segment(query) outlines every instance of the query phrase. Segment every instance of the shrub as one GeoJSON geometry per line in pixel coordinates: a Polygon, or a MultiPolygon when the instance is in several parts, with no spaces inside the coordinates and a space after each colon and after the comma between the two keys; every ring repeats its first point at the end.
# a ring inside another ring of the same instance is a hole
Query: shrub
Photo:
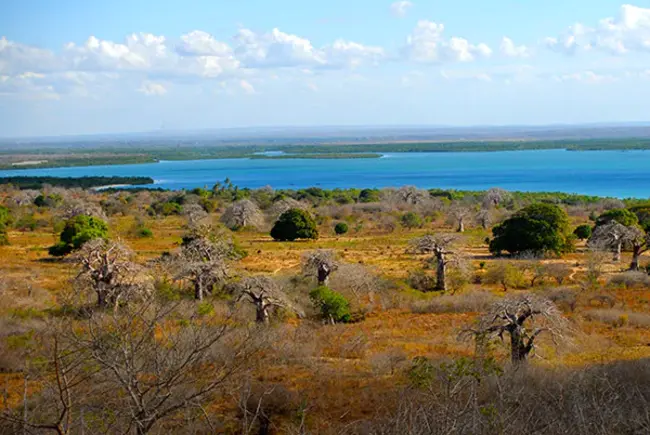
{"type": "Polygon", "coordinates": [[[347,224],[343,222],[342,222],[335,224],[334,230],[337,235],[341,235],[346,234],[349,230],[349,228],[347,224]]]}
{"type": "Polygon", "coordinates": [[[310,292],[310,298],[315,307],[320,310],[320,312],[324,319],[327,319],[334,323],[346,323],[351,320],[351,316],[349,303],[343,295],[332,290],[325,286],[319,286],[310,292]]]}
{"type": "Polygon", "coordinates": [[[98,238],[107,238],[108,232],[108,225],[102,220],[94,217],[83,215],[77,215],[67,221],[63,230],[60,236],[60,242],[50,248],[49,253],[54,256],[64,256],[75,250],[80,248],[83,244],[90,240],[98,238]]]}
{"type": "Polygon", "coordinates": [[[590,238],[592,234],[592,227],[589,225],[586,224],[578,226],[573,233],[578,239],[582,240],[586,240],[590,238]]]}
{"type": "Polygon", "coordinates": [[[422,227],[423,222],[421,217],[417,214],[413,212],[408,212],[401,217],[401,222],[402,226],[409,229],[418,228],[422,227]]]}
{"type": "Polygon", "coordinates": [[[626,289],[637,288],[641,288],[650,286],[650,276],[643,272],[637,271],[629,271],[614,275],[609,279],[609,286],[628,288],[626,289]]]}
{"type": "Polygon", "coordinates": [[[628,312],[616,309],[599,309],[595,310],[589,310],[584,314],[586,318],[593,321],[598,321],[616,327],[628,326],[626,325],[641,327],[650,327],[650,314],[634,312],[628,312]]]}
{"type": "Polygon", "coordinates": [[[525,282],[523,272],[511,263],[500,261],[490,267],[484,277],[484,282],[491,284],[498,284],[502,286],[504,291],[513,288],[525,287],[525,282]]]}
{"type": "Polygon", "coordinates": [[[559,307],[568,309],[568,311],[573,312],[576,308],[578,299],[578,295],[576,291],[568,288],[551,288],[543,291],[544,296],[553,302],[559,307]]]}
{"type": "Polygon", "coordinates": [[[140,226],[135,229],[135,236],[141,238],[149,238],[153,237],[153,233],[152,230],[144,226],[140,226]]]}
{"type": "Polygon", "coordinates": [[[413,303],[410,308],[411,312],[419,314],[444,313],[475,313],[484,311],[494,302],[495,298],[490,292],[484,291],[473,291],[457,295],[444,295],[425,301],[421,301],[413,303]]]}
{"type": "Polygon", "coordinates": [[[565,211],[556,205],[543,203],[537,203],[526,207],[493,229],[494,238],[490,241],[490,252],[497,254],[507,251],[512,254],[527,252],[539,253],[552,252],[558,255],[572,249],[571,238],[568,237],[569,228],[568,217],[565,211]]]}
{"type": "Polygon", "coordinates": [[[315,221],[308,212],[300,209],[290,209],[283,213],[275,224],[271,231],[271,237],[276,240],[283,241],[293,241],[297,239],[317,239],[319,236],[315,221]]]}
{"type": "Polygon", "coordinates": [[[615,221],[625,226],[634,226],[638,224],[638,218],[632,211],[625,209],[614,209],[606,212],[602,214],[597,218],[596,222],[597,226],[604,225],[613,221],[615,221]]]}
{"type": "Polygon", "coordinates": [[[9,209],[5,207],[0,205],[0,246],[9,244],[7,233],[7,228],[10,222],[10,216],[9,209]]]}
{"type": "Polygon", "coordinates": [[[431,292],[435,291],[436,286],[437,282],[436,277],[427,274],[421,270],[410,272],[407,281],[408,285],[412,288],[419,291],[424,292],[431,292]]]}

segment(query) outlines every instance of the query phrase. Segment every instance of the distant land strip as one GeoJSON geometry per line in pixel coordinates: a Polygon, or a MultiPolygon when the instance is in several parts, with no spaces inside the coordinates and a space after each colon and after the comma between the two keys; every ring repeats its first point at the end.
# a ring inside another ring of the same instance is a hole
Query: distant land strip
{"type": "Polygon", "coordinates": [[[563,149],[569,151],[607,151],[650,150],[650,138],[535,140],[493,140],[471,141],[453,140],[449,141],[337,144],[294,144],[266,142],[262,144],[226,145],[210,140],[181,140],[175,141],[165,140],[153,141],[149,140],[100,144],[91,142],[80,146],[72,146],[62,142],[60,146],[41,147],[21,144],[20,148],[4,147],[0,149],[0,169],[24,169],[154,163],[161,161],[175,161],[221,159],[263,159],[272,160],[295,159],[350,159],[377,158],[386,153],[495,152],[548,150],[563,149]]]}
{"type": "Polygon", "coordinates": [[[77,188],[81,188],[85,189],[98,187],[111,186],[142,185],[153,184],[154,180],[149,177],[103,177],[99,176],[77,177],[51,177],[47,176],[29,177],[18,176],[16,177],[0,177],[0,185],[5,185],[10,184],[15,187],[21,189],[42,189],[44,185],[49,185],[54,187],[77,188]]]}

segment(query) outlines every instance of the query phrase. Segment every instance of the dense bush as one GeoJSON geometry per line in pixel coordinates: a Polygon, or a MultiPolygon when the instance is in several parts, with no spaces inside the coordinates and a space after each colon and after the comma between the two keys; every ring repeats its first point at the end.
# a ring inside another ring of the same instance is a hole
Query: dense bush
{"type": "Polygon", "coordinates": [[[578,239],[582,240],[586,240],[590,238],[592,234],[592,228],[590,225],[585,224],[583,225],[577,226],[573,233],[578,239]]]}
{"type": "Polygon", "coordinates": [[[343,222],[342,222],[335,224],[334,230],[337,235],[342,235],[347,233],[349,229],[347,224],[343,222]]]}
{"type": "Polygon", "coordinates": [[[408,285],[412,288],[419,291],[426,292],[431,292],[435,291],[437,283],[436,277],[427,274],[421,270],[411,271],[408,276],[407,281],[408,285]]]}
{"type": "Polygon", "coordinates": [[[319,310],[324,319],[337,323],[348,323],[351,319],[351,315],[349,302],[345,298],[344,296],[324,286],[319,286],[310,292],[310,298],[315,307],[319,310]]]}
{"type": "Polygon", "coordinates": [[[604,225],[610,222],[615,221],[625,226],[633,226],[638,224],[638,219],[636,215],[631,211],[626,209],[614,209],[605,212],[598,217],[596,221],[596,225],[604,225]]]}
{"type": "Polygon", "coordinates": [[[556,205],[550,204],[538,203],[526,207],[493,229],[494,238],[490,241],[490,252],[497,254],[507,251],[512,254],[518,254],[523,252],[542,253],[551,252],[558,255],[572,250],[572,235],[569,235],[569,226],[568,217],[565,211],[556,205]]]}
{"type": "Polygon", "coordinates": [[[422,219],[417,213],[409,212],[404,214],[401,218],[401,223],[403,227],[410,229],[418,228],[422,227],[423,223],[422,219]]]}
{"type": "Polygon", "coordinates": [[[108,225],[100,219],[94,217],[83,215],[77,215],[67,221],[63,230],[60,236],[60,241],[49,249],[50,255],[57,256],[64,256],[75,250],[80,248],[83,244],[90,240],[98,238],[107,238],[108,234],[108,225]]]}
{"type": "Polygon", "coordinates": [[[10,214],[9,209],[5,207],[0,205],[0,245],[7,245],[9,242],[7,233],[7,229],[9,225],[10,221],[10,214]]]}
{"type": "Polygon", "coordinates": [[[290,209],[282,214],[277,221],[271,231],[271,237],[276,240],[283,241],[293,241],[297,239],[317,239],[319,236],[315,221],[308,212],[300,209],[290,209]]]}

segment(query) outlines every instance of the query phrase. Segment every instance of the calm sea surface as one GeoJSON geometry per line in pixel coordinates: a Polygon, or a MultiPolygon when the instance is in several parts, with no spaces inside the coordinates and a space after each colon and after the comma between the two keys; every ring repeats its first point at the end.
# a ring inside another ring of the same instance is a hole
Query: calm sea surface
{"type": "Polygon", "coordinates": [[[532,191],[555,191],[621,197],[650,198],[650,151],[617,151],[573,152],[561,150],[471,153],[392,153],[378,159],[323,160],[303,159],[267,160],[236,159],[191,161],[166,161],[150,164],[0,171],[0,176],[19,175],[43,175],[65,177],[96,176],[149,176],[155,180],[155,187],[178,189],[210,186],[229,177],[237,186],[254,188],[269,185],[275,188],[299,188],[317,186],[324,188],[349,187],[383,187],[413,185],[423,188],[447,188],[477,190],[499,187],[509,190],[532,191]]]}

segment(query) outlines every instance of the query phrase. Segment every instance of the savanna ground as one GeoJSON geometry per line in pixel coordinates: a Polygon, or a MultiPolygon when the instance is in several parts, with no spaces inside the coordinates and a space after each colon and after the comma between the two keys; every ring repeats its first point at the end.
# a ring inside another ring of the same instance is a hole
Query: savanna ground
{"type": "MultiPolygon", "coordinates": [[[[426,269],[426,256],[407,252],[410,240],[429,233],[454,233],[454,228],[440,216],[428,220],[419,228],[396,228],[387,233],[369,225],[356,227],[352,222],[349,234],[338,236],[332,231],[334,217],[320,222],[320,239],[313,241],[276,242],[264,231],[246,229],[232,233],[237,245],[248,254],[234,265],[239,276],[264,274],[288,280],[301,274],[301,264],[306,253],[318,249],[334,250],[341,262],[363,265],[383,281],[371,304],[364,300],[364,320],[348,324],[325,325],[313,318],[299,319],[290,316],[274,320],[269,328],[273,343],[262,362],[253,365],[250,375],[253,382],[268,385],[282,385],[299,397],[308,433],[338,433],[349,425],[391,410],[399,390],[409,385],[407,370],[415,356],[424,356],[435,362],[475,356],[475,345],[470,341],[459,339],[459,332],[471,324],[492,299],[524,291],[547,296],[558,286],[550,277],[544,277],[531,287],[523,260],[496,258],[489,253],[485,240],[491,233],[476,226],[465,231],[456,249],[469,260],[471,279],[461,288],[446,294],[416,291],[408,286],[409,272],[426,269]],[[522,281],[505,290],[501,285],[481,280],[496,263],[506,261],[523,271],[522,281]]],[[[602,271],[596,286],[585,286],[590,253],[582,242],[578,242],[576,251],[559,258],[543,259],[542,263],[562,263],[571,267],[571,274],[561,285],[577,299],[566,304],[558,297],[558,305],[574,327],[570,339],[558,346],[542,335],[531,365],[552,371],[586,367],[626,360],[650,359],[650,288],[647,283],[611,284],[611,278],[624,271],[629,263],[629,252],[620,263],[601,259],[602,271]]],[[[68,292],[79,269],[72,263],[50,257],[47,249],[59,240],[52,227],[43,226],[32,231],[9,230],[10,246],[0,246],[0,316],[6,335],[13,327],[39,321],[60,304],[60,298],[68,292]]],[[[183,216],[145,217],[144,224],[154,234],[150,239],[133,235],[134,216],[116,214],[108,218],[111,239],[120,239],[137,253],[138,262],[145,263],[179,247],[188,225],[183,216]]],[[[0,386],[6,406],[15,407],[37,386],[29,385],[26,391],[22,373],[5,369],[0,375],[0,386]]],[[[238,425],[237,392],[232,391],[233,401],[212,404],[210,410],[221,416],[224,422],[219,431],[234,432],[238,425]]],[[[508,365],[508,347],[497,342],[492,350],[498,361],[508,365]]],[[[588,222],[587,214],[571,216],[573,226],[588,222]]],[[[51,211],[40,209],[35,215],[49,220],[51,211]]],[[[217,225],[221,208],[208,216],[217,225]]],[[[281,420],[295,420],[295,415],[284,415],[281,420]]],[[[276,433],[285,432],[276,422],[276,433]]]]}

